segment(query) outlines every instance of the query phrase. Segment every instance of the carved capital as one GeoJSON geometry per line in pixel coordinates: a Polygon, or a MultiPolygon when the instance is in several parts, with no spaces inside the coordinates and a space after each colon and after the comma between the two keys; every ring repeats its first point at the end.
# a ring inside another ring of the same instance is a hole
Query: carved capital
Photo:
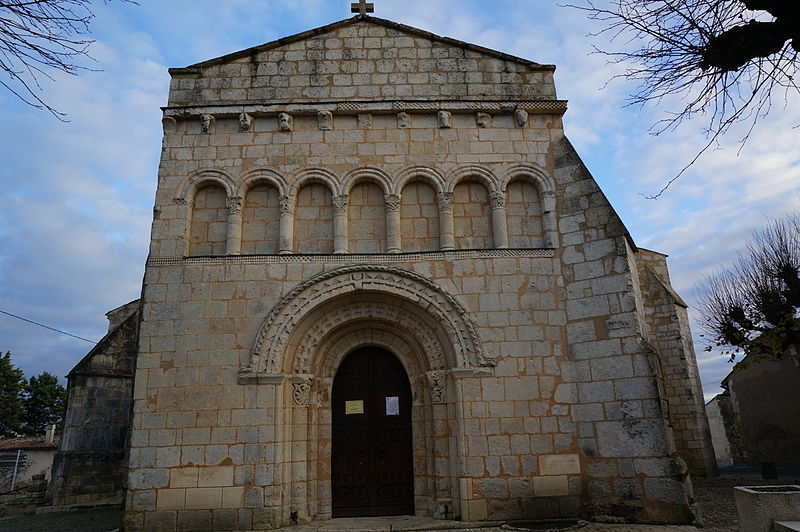
{"type": "Polygon", "coordinates": [[[446,402],[446,376],[444,371],[440,370],[426,372],[426,375],[431,391],[432,400],[434,404],[441,404],[446,402]]]}
{"type": "Polygon", "coordinates": [[[441,192],[437,194],[438,198],[438,204],[440,211],[447,212],[452,212],[453,208],[454,196],[455,196],[453,192],[441,192]]]}
{"type": "Polygon", "coordinates": [[[505,204],[505,194],[502,192],[493,192],[490,194],[491,208],[496,209],[504,208],[505,204]]]}
{"type": "Polygon", "coordinates": [[[333,116],[332,112],[328,111],[320,111],[317,116],[318,118],[318,125],[320,130],[333,130],[333,116]]]}
{"type": "Polygon", "coordinates": [[[182,197],[178,197],[173,199],[173,203],[177,205],[186,206],[191,207],[193,203],[186,198],[182,197]]]}
{"type": "Polygon", "coordinates": [[[346,214],[348,205],[348,195],[346,194],[332,196],[334,197],[331,199],[333,200],[334,212],[337,214],[346,214]]]}
{"type": "Polygon", "coordinates": [[[226,207],[228,211],[229,215],[236,215],[241,214],[244,204],[243,198],[239,197],[231,197],[226,199],[226,207]]]}
{"type": "Polygon", "coordinates": [[[401,194],[386,194],[385,197],[385,202],[386,210],[392,212],[399,211],[401,203],[401,194]]]}
{"type": "Polygon", "coordinates": [[[308,406],[312,387],[313,377],[310,375],[303,375],[299,376],[291,376],[292,396],[292,406],[308,406]]]}
{"type": "Polygon", "coordinates": [[[281,215],[293,214],[293,204],[292,197],[288,195],[280,195],[280,211],[281,215]]]}

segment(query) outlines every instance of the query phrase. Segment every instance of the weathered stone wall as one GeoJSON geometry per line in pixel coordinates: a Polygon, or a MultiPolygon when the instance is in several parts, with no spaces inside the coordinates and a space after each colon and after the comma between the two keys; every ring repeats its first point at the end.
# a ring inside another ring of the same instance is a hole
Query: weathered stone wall
{"type": "Polygon", "coordinates": [[[670,286],[665,254],[639,249],[636,255],[642,297],[641,302],[646,316],[647,338],[655,348],[667,399],[667,414],[674,434],[678,451],[693,475],[712,476],[717,474],[716,466],[697,364],[692,342],[686,305],[670,286]]]}
{"type": "Polygon", "coordinates": [[[130,455],[126,522],[129,529],[257,529],[289,523],[293,511],[301,521],[330,517],[330,388],[340,360],[364,344],[389,349],[404,364],[413,390],[415,504],[417,514],[472,520],[613,515],[646,521],[690,522],[690,486],[673,455],[676,451],[647,334],[636,266],[625,229],[564,136],[560,117],[566,106],[554,100],[551,70],[487,52],[475,59],[480,80],[469,62],[462,67],[466,82],[450,81],[448,61],[424,61],[480,53],[476,48],[436,38],[394,35],[396,25],[361,18],[300,38],[173,72],[172,107],[165,111],[165,134],[150,254],[146,271],[130,455]],[[326,76],[323,92],[300,70],[329,64],[303,54],[340,50],[331,40],[360,39],[343,47],[359,54],[331,56],[337,72],[402,68],[386,53],[410,56],[408,80],[419,73],[425,101],[400,101],[398,94],[370,93],[371,78],[326,76]],[[210,257],[191,257],[192,232],[197,193],[212,185],[226,193],[225,250],[210,257]],[[253,72],[275,68],[295,79],[263,81],[293,105],[249,102],[253,72]],[[257,221],[247,209],[249,195],[260,185],[273,186],[279,196],[279,210],[263,210],[271,219],[257,221]],[[256,222],[278,228],[278,254],[246,255],[256,222]],[[333,93],[356,95],[365,86],[364,101],[330,104],[333,93]],[[236,111],[220,106],[235,101],[236,111]]]}
{"type": "Polygon", "coordinates": [[[121,308],[127,314],[123,322],[119,315],[109,315],[111,325],[118,323],[68,375],[67,411],[58,451],[53,462],[52,479],[48,492],[53,505],[94,504],[100,502],[121,501],[124,493],[128,435],[133,397],[133,372],[137,349],[139,313],[137,304],[121,308]]]}
{"type": "Polygon", "coordinates": [[[456,99],[466,97],[478,100],[519,99],[555,99],[552,77],[554,67],[538,64],[386,21],[381,24],[352,24],[344,20],[320,33],[313,31],[181,69],[171,69],[170,106],[207,104],[216,106],[246,102],[307,102],[412,99],[456,99]]]}
{"type": "Polygon", "coordinates": [[[559,226],[562,249],[563,276],[566,295],[566,343],[571,358],[566,370],[570,382],[557,391],[557,396],[568,398],[582,456],[586,494],[598,513],[652,521],[687,521],[693,518],[689,505],[690,485],[671,457],[675,447],[660,405],[661,398],[651,358],[642,336],[645,325],[640,319],[634,290],[636,270],[629,249],[624,226],[566,138],[562,137],[554,142],[555,178],[558,185],[559,226]]]}

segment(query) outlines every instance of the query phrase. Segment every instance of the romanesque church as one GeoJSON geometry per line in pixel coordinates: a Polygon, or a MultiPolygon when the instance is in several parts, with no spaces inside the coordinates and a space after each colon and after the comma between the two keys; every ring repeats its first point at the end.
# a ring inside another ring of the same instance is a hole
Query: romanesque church
{"type": "Polygon", "coordinates": [[[256,47],[170,71],[172,80],[163,118],[164,135],[150,247],[141,299],[109,313],[110,333],[70,374],[69,414],[50,489],[55,503],[65,504],[124,498],[127,530],[259,530],[332,518],[407,514],[468,521],[614,516],[633,521],[684,523],[694,520],[690,476],[711,474],[714,465],[685,304],[670,286],[665,255],[638,247],[565,136],[562,121],[568,103],[556,96],[553,67],[367,15],[363,9],[355,17],[256,47]]]}

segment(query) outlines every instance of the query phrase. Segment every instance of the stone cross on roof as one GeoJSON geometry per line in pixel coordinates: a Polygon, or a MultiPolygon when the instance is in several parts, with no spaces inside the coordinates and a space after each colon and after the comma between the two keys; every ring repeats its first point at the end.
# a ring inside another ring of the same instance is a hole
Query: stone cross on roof
{"type": "Polygon", "coordinates": [[[367,13],[374,13],[374,3],[370,2],[369,3],[364,0],[359,0],[359,2],[353,3],[351,5],[351,13],[359,13],[360,15],[364,15],[367,13]]]}

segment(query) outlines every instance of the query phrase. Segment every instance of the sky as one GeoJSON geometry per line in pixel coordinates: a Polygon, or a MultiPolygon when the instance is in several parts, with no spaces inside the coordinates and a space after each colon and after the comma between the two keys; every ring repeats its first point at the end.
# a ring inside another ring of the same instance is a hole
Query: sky
{"type": "MultiPolygon", "coordinates": [[[[55,74],[53,83],[42,83],[42,97],[68,116],[68,123],[26,106],[0,89],[0,218],[0,309],[93,341],[100,340],[107,330],[105,312],[139,297],[147,253],[162,134],[160,106],[166,105],[170,67],[182,67],[350,17],[349,0],[141,0],[139,6],[113,1],[94,5],[92,69],[77,76],[55,74]]],[[[570,100],[564,130],[628,227],[637,245],[668,254],[673,284],[691,307],[697,306],[693,288],[704,276],[733,261],[749,234],[770,219],[800,208],[800,98],[779,99],[742,148],[739,142],[746,130],[734,129],[656,201],[644,197],[658,192],[706,142],[703,116],[656,137],[649,133],[651,125],[681,104],[673,100],[642,108],[626,107],[626,97],[638,87],[632,82],[608,81],[622,70],[591,50],[605,41],[588,36],[601,28],[579,11],[544,0],[374,0],[377,16],[557,67],[556,84],[559,98],[570,100]]],[[[62,377],[91,349],[92,345],[0,314],[0,354],[11,350],[13,361],[30,376],[46,371],[62,377]]],[[[731,366],[720,354],[705,352],[696,310],[691,310],[695,343],[706,400],[712,398],[731,366]]]]}

